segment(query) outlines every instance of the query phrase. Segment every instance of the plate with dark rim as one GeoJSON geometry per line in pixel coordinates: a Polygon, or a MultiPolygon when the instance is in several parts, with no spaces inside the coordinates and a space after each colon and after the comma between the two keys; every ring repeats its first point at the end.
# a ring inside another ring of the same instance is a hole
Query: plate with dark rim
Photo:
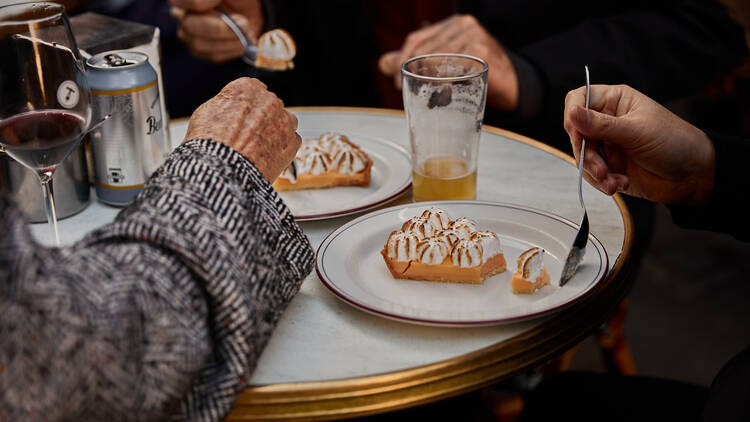
{"type": "Polygon", "coordinates": [[[321,281],[336,297],[357,308],[379,316],[409,323],[438,326],[482,326],[518,322],[550,315],[576,303],[592,292],[595,286],[605,278],[608,270],[608,258],[602,243],[591,233],[583,262],[571,280],[563,287],[557,286],[563,262],[578,228],[577,224],[550,212],[513,204],[478,201],[436,201],[402,205],[375,211],[348,222],[330,234],[317,249],[316,270],[321,281]],[[479,285],[402,280],[393,279],[380,253],[391,231],[399,230],[403,222],[433,206],[444,209],[451,218],[466,217],[475,221],[480,229],[498,233],[507,263],[507,271],[489,278],[479,285]],[[518,256],[532,246],[545,249],[544,264],[551,277],[551,284],[529,295],[516,295],[511,292],[510,281],[518,256]]]}
{"type": "MultiPolygon", "coordinates": [[[[411,164],[409,152],[399,145],[387,140],[372,136],[348,132],[336,132],[347,136],[352,142],[358,145],[366,152],[373,162],[370,185],[366,187],[353,186],[280,192],[280,195],[298,221],[310,221],[338,217],[368,210],[394,200],[411,187],[411,164]]],[[[324,132],[304,131],[298,131],[303,139],[316,139],[324,132]]]]}

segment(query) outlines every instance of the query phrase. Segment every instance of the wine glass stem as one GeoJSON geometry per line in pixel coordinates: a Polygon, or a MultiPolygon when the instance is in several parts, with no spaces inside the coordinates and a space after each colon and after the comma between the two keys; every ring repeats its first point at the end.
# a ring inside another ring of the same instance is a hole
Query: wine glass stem
{"type": "Polygon", "coordinates": [[[60,247],[60,240],[53,192],[52,177],[53,171],[38,172],[43,191],[45,206],[45,210],[49,226],[53,231],[56,243],[56,246],[60,247]]]}

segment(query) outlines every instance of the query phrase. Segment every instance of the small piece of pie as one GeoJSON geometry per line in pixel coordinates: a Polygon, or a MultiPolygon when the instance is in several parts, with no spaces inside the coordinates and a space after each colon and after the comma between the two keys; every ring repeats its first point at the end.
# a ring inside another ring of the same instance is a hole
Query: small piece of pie
{"type": "Polygon", "coordinates": [[[550,277],[543,264],[544,250],[538,247],[534,247],[522,253],[519,257],[517,263],[517,270],[513,275],[511,281],[512,292],[516,294],[530,294],[550,283],[550,277]]]}
{"type": "Polygon", "coordinates": [[[292,60],[296,54],[296,45],[293,39],[289,33],[282,29],[274,29],[261,35],[257,45],[258,49],[255,63],[255,67],[272,70],[282,70],[293,69],[294,65],[292,60]]]}
{"type": "Polygon", "coordinates": [[[401,279],[480,284],[488,277],[505,271],[506,263],[497,234],[489,231],[480,231],[472,220],[462,217],[452,221],[444,210],[434,207],[427,210],[420,216],[415,217],[405,222],[399,231],[392,232],[383,248],[381,253],[389,270],[394,278],[401,279]]]}
{"type": "Polygon", "coordinates": [[[318,139],[308,139],[303,141],[293,161],[272,184],[277,191],[287,191],[309,189],[317,189],[341,186],[369,186],[372,165],[372,161],[366,153],[358,146],[353,143],[344,135],[333,133],[326,133],[318,139]]]}

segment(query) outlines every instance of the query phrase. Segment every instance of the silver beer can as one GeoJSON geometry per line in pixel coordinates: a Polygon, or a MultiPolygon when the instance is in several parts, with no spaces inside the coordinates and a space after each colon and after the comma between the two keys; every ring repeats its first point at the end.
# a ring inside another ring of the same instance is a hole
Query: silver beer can
{"type": "Polygon", "coordinates": [[[169,151],[161,112],[157,74],[150,64],[146,54],[132,51],[111,51],[98,54],[87,60],[87,74],[94,106],[94,123],[111,113],[109,120],[90,134],[91,148],[94,172],[94,182],[97,195],[102,202],[120,206],[130,204],[143,188],[147,179],[164,161],[169,151]]]}

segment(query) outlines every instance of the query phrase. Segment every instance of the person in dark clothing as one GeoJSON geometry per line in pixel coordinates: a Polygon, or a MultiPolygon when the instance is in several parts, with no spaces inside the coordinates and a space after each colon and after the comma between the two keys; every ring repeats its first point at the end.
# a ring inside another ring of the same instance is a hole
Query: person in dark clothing
{"type": "Polygon", "coordinates": [[[589,65],[596,84],[626,83],[661,102],[675,99],[700,89],[729,69],[741,63],[747,52],[742,27],[731,19],[723,5],[713,0],[698,0],[603,2],[592,1],[560,2],[551,0],[458,2],[459,12],[468,14],[458,18],[454,17],[415,32],[400,50],[385,55],[380,63],[383,70],[397,76],[400,63],[409,56],[440,51],[464,52],[482,57],[490,62],[487,123],[498,125],[535,138],[565,151],[571,151],[559,122],[565,95],[571,88],[581,85],[583,65],[589,65]],[[493,62],[501,74],[493,77],[493,62]]]}
{"type": "MultiPolygon", "coordinates": [[[[581,139],[585,136],[584,176],[589,183],[606,194],[621,192],[668,205],[676,223],[684,227],[706,229],[730,234],[743,241],[750,241],[750,225],[740,204],[750,187],[750,182],[745,175],[745,158],[750,151],[750,140],[704,132],[679,118],[646,96],[627,86],[591,86],[591,110],[584,109],[585,87],[569,92],[565,102],[564,125],[576,156],[580,155],[581,139]]],[[[750,421],[750,351],[748,347],[727,363],[720,371],[709,388],[674,381],[651,378],[570,372],[548,377],[526,397],[522,421],[563,420],[599,420],[622,421],[646,420],[715,421],[750,421]]]]}
{"type": "Polygon", "coordinates": [[[508,128],[570,152],[567,138],[559,124],[565,93],[582,82],[582,65],[588,64],[597,83],[625,82],[662,102],[697,91],[738,63],[748,54],[742,30],[717,0],[693,0],[606,2],[587,1],[563,2],[551,0],[459,1],[331,1],[253,0],[169,0],[183,12],[177,14],[180,24],[179,35],[195,56],[218,63],[239,57],[242,50],[235,36],[211,10],[218,6],[230,11],[249,35],[258,36],[262,30],[281,26],[291,33],[298,45],[294,71],[256,73],[288,105],[383,106],[402,109],[400,94],[387,80],[400,84],[400,65],[407,57],[434,52],[461,52],[481,57],[490,63],[488,102],[485,123],[508,128]]]}

